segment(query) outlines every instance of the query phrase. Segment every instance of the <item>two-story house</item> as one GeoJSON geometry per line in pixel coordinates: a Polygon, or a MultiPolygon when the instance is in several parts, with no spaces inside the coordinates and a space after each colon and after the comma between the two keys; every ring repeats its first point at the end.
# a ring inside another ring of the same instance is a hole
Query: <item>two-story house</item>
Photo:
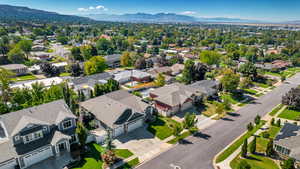
{"type": "Polygon", "coordinates": [[[72,114],[72,113],[64,101],[64,99],[37,106],[6,114],[0,116],[0,169],[13,169],[17,166],[22,169],[33,165],[54,156],[59,156],[63,153],[69,153],[70,149],[70,144],[77,142],[77,137],[75,133],[76,125],[76,116],[72,114]]]}

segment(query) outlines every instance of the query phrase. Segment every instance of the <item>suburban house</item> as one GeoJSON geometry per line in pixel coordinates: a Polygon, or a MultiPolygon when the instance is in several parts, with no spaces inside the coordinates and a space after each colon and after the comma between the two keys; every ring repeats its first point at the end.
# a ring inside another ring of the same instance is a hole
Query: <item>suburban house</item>
{"type": "Polygon", "coordinates": [[[31,57],[36,59],[39,60],[45,60],[50,59],[50,53],[44,52],[31,52],[31,57]]]}
{"type": "Polygon", "coordinates": [[[6,114],[0,116],[0,169],[14,169],[17,165],[20,169],[27,168],[51,157],[56,157],[70,152],[70,145],[77,142],[77,137],[75,133],[76,125],[76,116],[72,114],[72,113],[64,101],[63,99],[56,101],[41,105],[6,114]]]}
{"type": "Polygon", "coordinates": [[[107,67],[114,68],[120,67],[120,65],[121,55],[119,54],[112,54],[114,55],[110,55],[104,56],[104,57],[106,61],[106,64],[109,66],[107,67]]]}
{"type": "Polygon", "coordinates": [[[177,64],[179,63],[175,64],[171,66],[172,74],[174,76],[175,76],[181,73],[184,69],[184,65],[182,64],[177,64]]]}
{"type": "Polygon", "coordinates": [[[113,138],[132,131],[140,127],[144,126],[145,119],[150,112],[151,114],[151,106],[142,101],[139,97],[131,94],[124,90],[120,90],[118,91],[112,92],[105,95],[88,100],[84,102],[80,103],[81,111],[85,116],[92,116],[95,131],[94,129],[90,132],[94,136],[94,140],[88,140],[95,141],[102,144],[106,136],[106,131],[110,131],[113,138]]]}
{"type": "Polygon", "coordinates": [[[68,63],[66,62],[59,62],[57,63],[52,63],[52,66],[56,67],[60,72],[65,72],[66,70],[67,65],[68,67],[68,63]]]}
{"type": "Polygon", "coordinates": [[[22,64],[7,64],[9,65],[4,65],[0,66],[2,68],[3,68],[12,72],[17,76],[25,75],[29,73],[28,67],[22,64]]]}
{"type": "Polygon", "coordinates": [[[43,84],[45,88],[51,87],[51,85],[57,85],[63,82],[65,82],[63,81],[67,79],[66,78],[58,77],[54,77],[50,78],[36,80],[26,81],[14,83],[9,86],[12,88],[26,88],[30,89],[32,88],[32,84],[39,83],[39,84],[43,84]]]}
{"type": "Polygon", "coordinates": [[[201,80],[203,81],[198,81],[194,83],[189,85],[191,87],[196,89],[200,92],[202,93],[202,98],[218,97],[216,96],[218,96],[218,92],[220,88],[220,83],[218,81],[214,80],[201,80]]]}
{"type": "Polygon", "coordinates": [[[170,116],[182,111],[186,110],[192,107],[194,102],[200,99],[201,93],[196,89],[192,87],[179,83],[175,83],[162,87],[154,90],[150,92],[150,97],[154,100],[154,104],[156,108],[162,115],[166,116],[170,116]]]}
{"type": "Polygon", "coordinates": [[[149,73],[138,70],[126,70],[114,74],[114,79],[120,83],[121,84],[123,84],[132,81],[136,81],[142,83],[146,82],[150,82],[152,79],[150,74],[149,73]]]}
{"type": "Polygon", "coordinates": [[[274,149],[282,159],[294,158],[292,159],[294,159],[297,166],[300,167],[300,126],[295,124],[289,123],[285,123],[281,130],[280,131],[277,135],[274,140],[274,149]]]}
{"type": "Polygon", "coordinates": [[[91,91],[93,91],[96,84],[103,84],[107,83],[108,80],[113,78],[113,76],[109,73],[105,72],[103,73],[95,74],[93,75],[80,77],[76,77],[73,79],[68,83],[71,88],[75,91],[79,91],[83,92],[85,96],[89,98],[90,96],[91,91]]]}

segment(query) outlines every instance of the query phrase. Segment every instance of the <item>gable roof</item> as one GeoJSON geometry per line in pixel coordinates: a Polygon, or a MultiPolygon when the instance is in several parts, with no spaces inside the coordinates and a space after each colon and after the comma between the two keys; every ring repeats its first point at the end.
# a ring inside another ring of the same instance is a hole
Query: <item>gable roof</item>
{"type": "Polygon", "coordinates": [[[189,98],[198,93],[198,90],[194,88],[184,85],[180,83],[172,83],[174,84],[167,85],[163,87],[157,89],[153,91],[151,91],[151,94],[156,95],[155,100],[159,101],[170,106],[176,106],[180,104],[182,104],[189,98]]]}
{"type": "Polygon", "coordinates": [[[198,90],[202,93],[206,95],[207,96],[211,96],[217,93],[219,84],[219,82],[214,80],[200,80],[202,81],[198,81],[189,85],[189,86],[198,90]]]}
{"type": "Polygon", "coordinates": [[[85,109],[92,113],[94,115],[95,115],[98,120],[100,120],[106,124],[107,126],[112,127],[122,120],[128,120],[132,115],[137,114],[143,115],[144,110],[146,109],[148,105],[140,100],[138,97],[130,94],[126,91],[122,90],[120,90],[108,94],[91,99],[81,103],[80,105],[85,109]]]}
{"type": "Polygon", "coordinates": [[[29,124],[43,124],[47,125],[52,124],[57,124],[59,119],[72,118],[76,118],[76,117],[70,110],[66,104],[64,100],[60,99],[62,100],[59,100],[44,104],[29,108],[5,114],[0,116],[0,121],[2,121],[3,122],[6,129],[8,136],[12,136],[18,132],[23,128],[21,127],[25,127],[29,124]]]}

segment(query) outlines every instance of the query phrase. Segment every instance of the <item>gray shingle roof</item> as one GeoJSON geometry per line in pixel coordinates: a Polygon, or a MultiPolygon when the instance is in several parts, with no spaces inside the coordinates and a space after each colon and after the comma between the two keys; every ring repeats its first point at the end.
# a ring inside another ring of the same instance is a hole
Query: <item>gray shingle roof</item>
{"type": "Polygon", "coordinates": [[[95,115],[98,120],[100,120],[110,127],[113,127],[116,123],[121,117],[124,113],[125,111],[128,113],[136,113],[143,114],[144,110],[146,109],[148,105],[140,100],[138,97],[130,94],[126,91],[122,90],[120,90],[102,96],[91,99],[81,103],[82,107],[90,112],[95,115]],[[130,112],[126,110],[133,110],[133,112],[130,112]]]}
{"type": "Polygon", "coordinates": [[[170,106],[176,106],[180,104],[183,104],[187,99],[192,97],[194,95],[198,94],[198,90],[194,88],[178,83],[172,83],[174,84],[167,85],[163,87],[157,89],[153,91],[151,91],[151,94],[158,96],[154,99],[170,106]]]}
{"type": "Polygon", "coordinates": [[[3,122],[9,136],[11,136],[19,130],[23,126],[30,123],[46,124],[57,124],[57,120],[59,119],[68,118],[76,118],[69,109],[65,103],[64,100],[59,100],[52,102],[33,107],[5,114],[0,116],[0,121],[2,121],[3,122]]]}
{"type": "Polygon", "coordinates": [[[203,81],[198,81],[194,83],[189,85],[189,86],[198,90],[202,93],[206,95],[207,96],[211,96],[217,93],[218,89],[219,82],[214,80],[201,80],[203,81]]]}
{"type": "Polygon", "coordinates": [[[300,160],[300,126],[293,124],[289,123],[285,123],[283,127],[275,138],[274,140],[274,144],[279,145],[283,147],[287,148],[291,151],[289,156],[296,159],[296,160],[300,160]]]}
{"type": "Polygon", "coordinates": [[[0,67],[8,70],[14,70],[26,68],[28,67],[22,64],[9,64],[7,65],[1,65],[0,67]]]}

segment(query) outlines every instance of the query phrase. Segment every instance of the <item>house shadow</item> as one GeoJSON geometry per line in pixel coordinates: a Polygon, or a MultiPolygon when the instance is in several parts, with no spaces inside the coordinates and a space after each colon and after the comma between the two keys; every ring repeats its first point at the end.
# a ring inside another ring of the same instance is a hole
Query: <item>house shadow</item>
{"type": "Polygon", "coordinates": [[[191,113],[196,115],[200,115],[203,110],[200,109],[193,106],[193,107],[190,108],[177,113],[173,116],[175,116],[181,119],[183,119],[186,114],[187,113],[191,113]]]}
{"type": "Polygon", "coordinates": [[[117,140],[122,143],[125,143],[132,140],[136,140],[153,139],[155,136],[153,134],[148,131],[146,127],[142,127],[130,132],[119,136],[114,139],[117,140]]]}
{"type": "Polygon", "coordinates": [[[208,140],[212,137],[210,135],[200,132],[198,132],[192,135],[195,137],[200,138],[207,140],[208,140]]]}

